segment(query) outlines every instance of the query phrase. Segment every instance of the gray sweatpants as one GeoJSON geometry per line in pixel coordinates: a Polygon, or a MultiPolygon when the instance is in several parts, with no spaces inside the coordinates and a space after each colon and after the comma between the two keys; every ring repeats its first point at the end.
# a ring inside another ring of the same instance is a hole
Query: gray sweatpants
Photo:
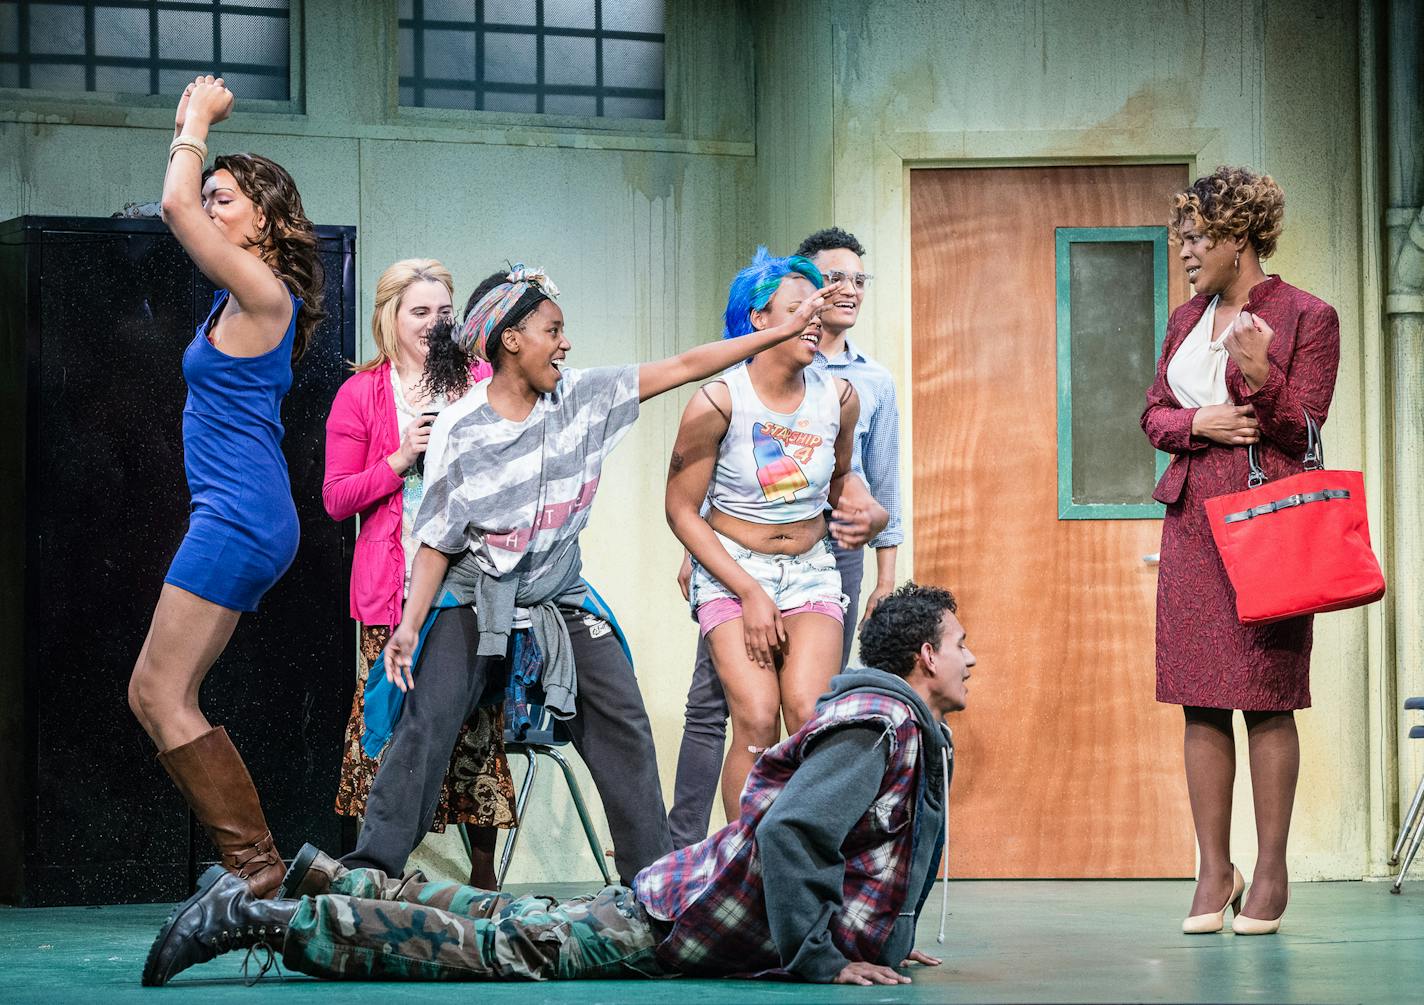
{"type": "MultiPolygon", "coordinates": [[[[492,683],[502,690],[506,670],[501,659],[476,656],[478,633],[475,611],[467,607],[442,610],[426,638],[415,673],[415,688],[409,693],[371,789],[357,848],[341,860],[348,869],[371,868],[396,877],[430,828],[459,728],[492,683]]],[[[565,723],[574,746],[586,764],[602,800],[614,845],[615,867],[626,886],[640,870],[672,850],[650,725],[634,671],[612,631],[582,610],[561,608],[570,635],[578,682],[576,716],[565,723]],[[603,626],[596,638],[590,629],[603,626]]]]}
{"type": "MultiPolygon", "coordinates": [[[[699,637],[696,659],[685,711],[685,726],[677,764],[673,807],[669,818],[673,847],[680,850],[707,837],[712,808],[721,772],[729,711],[723,689],[715,671],[705,637],[699,637]]],[[[833,545],[837,567],[841,576],[842,591],[850,598],[845,616],[841,668],[845,668],[850,658],[858,619],[864,556],[864,548],[845,550],[833,545]]]]}

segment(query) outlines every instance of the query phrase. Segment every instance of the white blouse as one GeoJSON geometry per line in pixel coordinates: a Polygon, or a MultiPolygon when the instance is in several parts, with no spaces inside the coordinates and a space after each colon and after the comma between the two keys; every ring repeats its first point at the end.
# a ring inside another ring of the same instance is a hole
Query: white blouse
{"type": "Polygon", "coordinates": [[[1224,337],[1213,341],[1212,336],[1215,314],[1219,298],[1214,297],[1197,324],[1183,341],[1167,366],[1168,384],[1182,407],[1191,408],[1227,403],[1228,399],[1225,374],[1229,355],[1225,350],[1224,337]]]}

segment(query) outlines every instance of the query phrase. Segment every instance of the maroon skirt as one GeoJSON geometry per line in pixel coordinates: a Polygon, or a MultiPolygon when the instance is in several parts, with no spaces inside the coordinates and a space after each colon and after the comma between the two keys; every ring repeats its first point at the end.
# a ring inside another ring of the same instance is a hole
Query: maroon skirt
{"type": "Polygon", "coordinates": [[[1166,508],[1158,580],[1156,638],[1156,699],[1164,703],[1254,711],[1284,711],[1310,707],[1309,674],[1313,619],[1311,615],[1260,626],[1243,626],[1237,618],[1234,592],[1215,545],[1204,509],[1204,498],[1221,493],[1220,485],[1245,485],[1245,451],[1214,447],[1194,454],[1180,500],[1166,508]]]}

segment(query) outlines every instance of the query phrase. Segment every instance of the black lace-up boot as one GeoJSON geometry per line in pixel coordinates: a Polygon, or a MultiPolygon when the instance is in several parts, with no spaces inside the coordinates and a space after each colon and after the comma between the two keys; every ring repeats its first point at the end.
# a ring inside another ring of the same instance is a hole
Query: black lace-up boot
{"type": "Polygon", "coordinates": [[[297,900],[265,900],[255,898],[244,878],[214,865],[200,880],[197,891],[186,901],[179,905],[160,930],[149,952],[142,976],[143,986],[162,986],[170,979],[190,967],[237,949],[267,952],[258,977],[274,964],[287,935],[289,923],[299,904],[297,900]]]}

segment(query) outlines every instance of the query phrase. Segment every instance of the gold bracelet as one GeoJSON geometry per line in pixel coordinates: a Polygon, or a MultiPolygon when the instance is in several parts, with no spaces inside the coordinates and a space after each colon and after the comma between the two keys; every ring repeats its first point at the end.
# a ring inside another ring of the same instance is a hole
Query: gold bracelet
{"type": "Polygon", "coordinates": [[[199,158],[201,162],[206,162],[208,151],[206,145],[201,141],[185,135],[181,135],[172,141],[170,148],[170,159],[180,150],[187,149],[195,153],[199,158]]]}

